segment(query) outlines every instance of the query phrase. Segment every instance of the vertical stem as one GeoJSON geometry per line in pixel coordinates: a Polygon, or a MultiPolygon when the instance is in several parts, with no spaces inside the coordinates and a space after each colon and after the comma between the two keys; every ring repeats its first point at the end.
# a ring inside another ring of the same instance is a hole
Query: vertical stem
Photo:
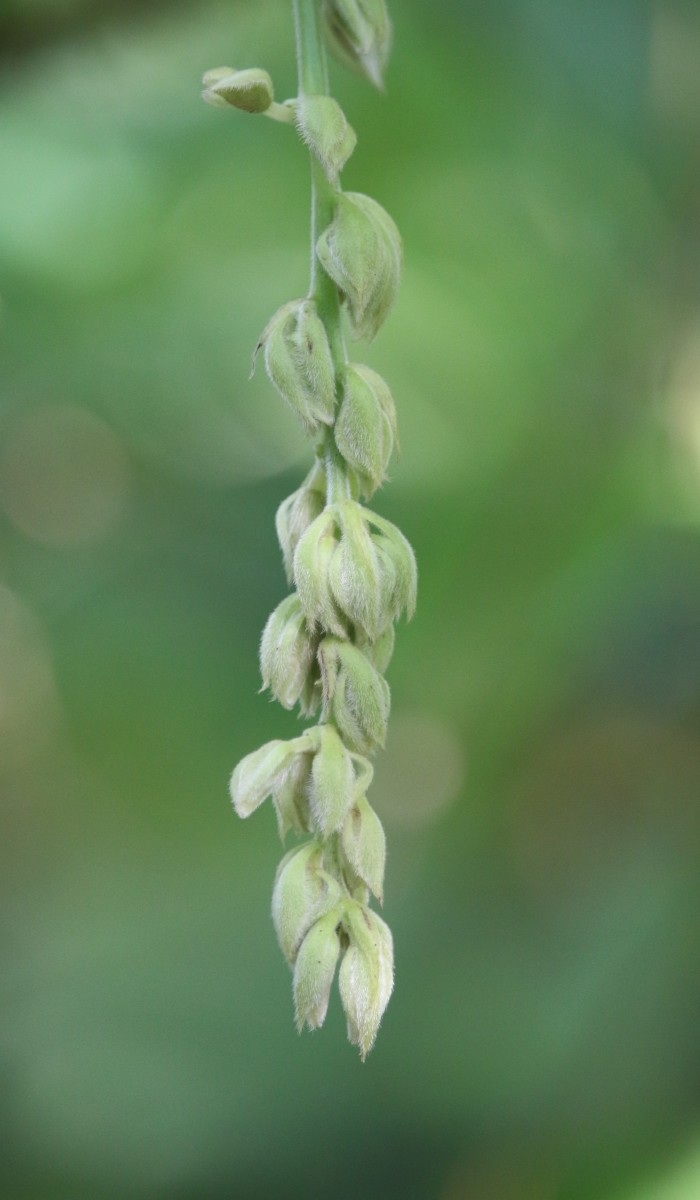
{"type": "MultiPolygon", "coordinates": [[[[337,376],[347,361],[342,331],[339,295],[335,284],[322,268],[315,251],[318,238],[333,220],[337,193],[326,177],[319,161],[311,154],[312,219],[311,224],[311,274],[310,291],[325,327],[337,376]]],[[[300,94],[318,95],[328,93],[327,62],[320,29],[320,0],[294,0],[294,9],[299,86],[300,94]]],[[[335,446],[331,429],[326,435],[324,449],[327,483],[327,504],[351,497],[350,486],[344,463],[335,446]]]]}

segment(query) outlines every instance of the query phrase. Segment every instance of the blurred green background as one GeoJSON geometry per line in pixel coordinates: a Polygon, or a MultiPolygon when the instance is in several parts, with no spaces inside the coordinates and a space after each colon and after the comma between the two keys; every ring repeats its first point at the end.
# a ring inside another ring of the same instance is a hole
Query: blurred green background
{"type": "Polygon", "coordinates": [[[286,592],[272,523],[276,507],[306,471],[310,451],[261,372],[247,382],[251,348],[274,308],[307,288],[308,162],[290,129],[200,103],[200,73],[220,63],[269,68],[280,99],[296,91],[289,1],[5,0],[0,13],[0,236],[3,400],[0,421],[0,772],[3,818],[2,1200],[292,1200],[696,1200],[700,1194],[699,1049],[700,737],[700,9],[681,0],[394,0],[395,45],[385,97],[336,68],[332,85],[360,139],[343,181],[386,205],[406,238],[406,270],[400,301],[377,343],[354,351],[389,379],[400,411],[402,457],[373,503],[414,541],[421,569],[420,611],[396,642],[391,734],[372,795],[389,835],[386,917],[396,934],[397,986],[375,1049],[364,1068],[346,1041],[337,994],[322,1034],[295,1036],[289,978],[269,920],[269,893],[280,849],[270,806],[243,825],[230,814],[226,776],[243,753],[298,729],[296,719],[258,695],[256,644],[267,614],[286,592]]]}

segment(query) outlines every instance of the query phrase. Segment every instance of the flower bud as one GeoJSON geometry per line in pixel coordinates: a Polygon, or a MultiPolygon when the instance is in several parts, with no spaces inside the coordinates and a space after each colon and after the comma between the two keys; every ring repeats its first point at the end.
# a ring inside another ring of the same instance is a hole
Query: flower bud
{"type": "Polygon", "coordinates": [[[206,72],[202,81],[205,89],[202,94],[203,99],[212,106],[223,107],[232,106],[250,113],[261,113],[266,111],[273,102],[274,94],[272,79],[266,71],[256,68],[237,71],[226,66],[206,72]]]}
{"type": "Polygon", "coordinates": [[[299,949],[296,959],[293,984],[297,1030],[301,1033],[306,1024],[311,1031],[322,1027],[326,1016],[331,988],[340,951],[340,940],[338,932],[340,909],[336,907],[317,921],[307,933],[299,949]]]}
{"type": "Polygon", "coordinates": [[[301,487],[284,500],[278,509],[275,520],[278,539],[283,556],[288,583],[293,581],[293,559],[298,542],[311,524],[322,513],[325,503],[325,474],[320,466],[316,464],[301,487]]]}
{"type": "Polygon", "coordinates": [[[319,638],[309,633],[305,618],[298,595],[293,594],[282,601],[268,619],[261,639],[260,660],[263,688],[270,688],[272,694],[286,709],[291,709],[300,697],[315,662],[319,638]]]}
{"type": "Polygon", "coordinates": [[[240,817],[247,817],[272,793],[286,772],[295,754],[294,743],[280,740],[273,740],[242,759],[233,772],[230,784],[230,791],[235,810],[240,817]]]}
{"type": "Polygon", "coordinates": [[[261,335],[254,356],[263,348],[266,371],[272,383],[311,438],[318,433],[320,424],[333,424],[335,409],[335,372],[325,327],[318,315],[314,302],[308,299],[286,303],[273,316],[261,335]]]}
{"type": "Polygon", "coordinates": [[[363,1061],[373,1045],[380,1022],[393,989],[393,946],[391,932],[383,920],[369,908],[350,902],[346,906],[342,925],[351,941],[340,966],[339,985],[341,999],[347,1020],[349,1041],[358,1047],[363,1061]]]}
{"type": "Polygon", "coordinates": [[[299,835],[311,831],[311,823],[309,807],[309,789],[313,753],[303,753],[295,756],[289,768],[273,792],[273,801],[276,813],[280,839],[284,842],[290,829],[299,835]]]}
{"type": "Polygon", "coordinates": [[[380,575],[384,574],[385,578],[381,580],[383,596],[394,617],[398,617],[402,611],[406,610],[407,619],[411,619],[415,611],[417,587],[417,570],[414,552],[407,539],[393,523],[367,509],[363,509],[364,515],[369,524],[374,526],[378,532],[372,534],[372,539],[380,560],[380,575]]]}
{"type": "Polygon", "coordinates": [[[356,134],[348,122],[339,104],[328,95],[301,95],[295,104],[295,116],[297,127],[303,139],[321,163],[325,173],[331,182],[335,181],[339,173],[354,150],[356,143],[356,134]]]}
{"type": "Polygon", "coordinates": [[[283,859],[277,871],[272,898],[272,916],[280,947],[291,966],[304,936],[317,919],[335,902],[339,893],[338,885],[322,869],[322,846],[315,839],[308,843],[289,852],[283,859]]]}
{"type": "Polygon", "coordinates": [[[365,337],[371,340],[376,334],[387,316],[397,293],[401,269],[402,253],[401,239],[394,222],[377,202],[359,193],[344,193],[338,196],[333,221],[317,240],[316,253],[324,269],[347,299],[351,328],[356,338],[365,337]]]}
{"type": "Polygon", "coordinates": [[[390,622],[385,629],[374,642],[362,648],[381,675],[385,674],[393,655],[395,640],[394,624],[390,622]]]}
{"type": "Polygon", "coordinates": [[[379,901],[383,903],[383,887],[386,853],[386,840],[381,822],[364,795],[360,795],[350,811],[343,826],[341,837],[341,844],[344,855],[355,874],[367,885],[379,901]]]}
{"type": "Polygon", "coordinates": [[[332,638],[324,638],[321,642],[318,655],[324,684],[324,711],[331,714],[345,743],[352,751],[367,754],[384,745],[390,707],[390,692],[386,682],[362,651],[352,643],[332,638]]]}
{"type": "Polygon", "coordinates": [[[391,26],[384,0],[325,0],[323,11],[325,29],[330,46],[338,58],[346,65],[364,75],[378,88],[382,88],[382,76],[389,54],[391,43],[391,26]]]}
{"type": "Polygon", "coordinates": [[[351,364],[346,367],[343,376],[344,390],[334,429],[336,444],[345,461],[357,472],[364,493],[370,496],[383,481],[393,446],[396,419],[394,405],[389,388],[377,373],[365,366],[351,364]]]}
{"type": "Polygon", "coordinates": [[[293,565],[294,579],[304,613],[308,622],[317,624],[340,637],[347,636],[346,624],[331,592],[329,576],[330,564],[338,544],[335,521],[331,510],[325,510],[308,528],[297,544],[293,565]]]}
{"type": "Polygon", "coordinates": [[[320,725],[320,746],[314,757],[311,773],[309,799],[315,827],[325,840],[334,832],[341,829],[355,796],[355,774],[351,756],[333,725],[320,725]]]}
{"type": "Polygon", "coordinates": [[[370,639],[378,635],[380,620],[380,591],[379,568],[375,548],[360,506],[355,501],[344,501],[334,506],[332,511],[341,532],[340,540],[330,560],[329,567],[329,582],[332,595],[340,611],[362,632],[370,639]]]}

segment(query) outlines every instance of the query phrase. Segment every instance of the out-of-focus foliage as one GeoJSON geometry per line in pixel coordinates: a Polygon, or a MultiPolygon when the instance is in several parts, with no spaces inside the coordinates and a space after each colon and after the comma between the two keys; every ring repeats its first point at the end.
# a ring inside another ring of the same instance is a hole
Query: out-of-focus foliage
{"type": "Polygon", "coordinates": [[[335,1196],[340,1200],[691,1200],[699,1191],[696,1141],[700,746],[700,304],[697,245],[700,19],[691,4],[549,0],[394,2],[395,46],[384,99],[338,68],[333,87],[359,137],[345,185],[377,197],[397,221],[407,245],[404,287],[381,342],[360,352],[389,379],[400,410],[402,456],[375,505],[410,535],[422,566],[419,615],[396,642],[391,735],[373,793],[390,839],[386,910],[396,937],[397,985],[373,1058],[362,1068],[346,1043],[336,996],[325,1032],[297,1039],[289,1013],[289,980],[270,931],[267,905],[279,852],[271,809],[240,826],[229,814],[225,778],[236,760],[268,738],[292,736],[299,724],[256,695],[258,632],[285,589],[273,527],[274,510],[306,469],[306,445],[261,373],[248,383],[249,351],[276,306],[305,289],[308,264],[308,163],[291,129],[200,104],[199,75],[219,62],[268,68],[280,100],[296,90],[288,0],[145,5],[14,0],[2,11],[4,72],[0,102],[0,273],[3,403],[0,418],[0,773],[4,819],[3,1196],[16,1200],[335,1196]]]}

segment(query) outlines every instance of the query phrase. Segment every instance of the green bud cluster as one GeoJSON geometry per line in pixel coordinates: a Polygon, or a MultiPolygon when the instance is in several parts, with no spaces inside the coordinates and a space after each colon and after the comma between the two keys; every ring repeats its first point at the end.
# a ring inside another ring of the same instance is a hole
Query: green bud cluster
{"type": "Polygon", "coordinates": [[[277,510],[276,529],[291,592],[268,618],[259,647],[262,684],[282,706],[319,722],[290,741],[273,740],[243,759],[232,774],[231,793],[236,814],[246,818],[270,797],[283,841],[290,832],[304,839],[283,857],[273,887],[272,916],[280,947],[292,970],[297,1027],[315,1029],[323,1025],[336,972],[350,1039],[364,1058],[371,1048],[393,987],[393,949],[390,929],[370,906],[370,896],[383,903],[386,844],[382,826],[366,795],[374,773],[370,758],[386,741],[391,695],[384,675],[393,653],[395,621],[415,609],[417,576],[413,550],[396,526],[363,505],[383,483],[397,439],[396,411],[389,386],[372,368],[347,361],[342,331],[343,312],[353,338],[375,338],[396,297],[401,269],[402,243],[394,222],[377,202],[363,194],[342,191],[338,176],[356,144],[356,136],[337,102],[326,94],[326,69],[321,32],[340,59],[379,85],[389,50],[391,30],[384,0],[294,0],[301,95],[275,106],[272,81],[265,71],[220,69],[206,74],[204,98],[214,104],[270,115],[294,125],[311,154],[313,189],[312,281],[308,296],[283,304],[266,325],[255,348],[272,383],[314,445],[315,461],[305,481],[277,510]]]}

